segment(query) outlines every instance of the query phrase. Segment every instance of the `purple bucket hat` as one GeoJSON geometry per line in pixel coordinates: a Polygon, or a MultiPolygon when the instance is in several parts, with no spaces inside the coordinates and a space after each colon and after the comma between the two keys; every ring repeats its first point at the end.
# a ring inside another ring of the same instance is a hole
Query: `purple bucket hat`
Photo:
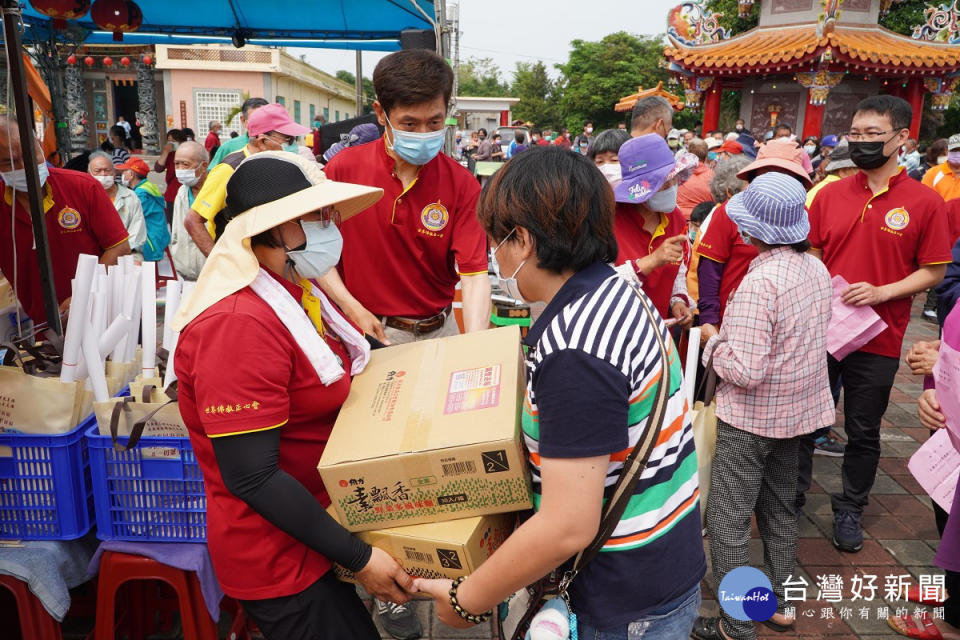
{"type": "Polygon", "coordinates": [[[620,148],[618,153],[622,174],[622,182],[614,188],[615,198],[619,203],[635,204],[644,202],[657,192],[670,177],[676,165],[676,159],[664,139],[657,134],[653,133],[627,140],[620,148]]]}

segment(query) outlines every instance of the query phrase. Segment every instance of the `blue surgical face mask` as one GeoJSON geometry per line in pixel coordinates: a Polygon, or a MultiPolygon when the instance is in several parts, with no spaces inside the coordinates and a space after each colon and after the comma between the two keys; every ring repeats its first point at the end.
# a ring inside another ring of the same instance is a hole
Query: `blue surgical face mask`
{"type": "MultiPolygon", "coordinates": [[[[26,175],[25,169],[18,169],[13,171],[0,173],[0,177],[6,185],[12,187],[15,191],[24,192],[28,191],[26,175]]],[[[37,168],[41,187],[44,186],[49,176],[49,170],[45,162],[38,164],[37,168]]]]}
{"type": "Polygon", "coordinates": [[[498,279],[500,287],[508,297],[521,302],[527,302],[521,294],[516,277],[520,270],[525,264],[525,260],[520,263],[515,270],[512,276],[508,278],[502,277],[499,264],[496,260],[496,253],[517,229],[515,227],[497,246],[493,251],[494,261],[494,268],[495,274],[498,279]]]}
{"type": "Polygon", "coordinates": [[[295,153],[299,153],[299,145],[295,142],[283,145],[283,150],[288,152],[295,153]]]}
{"type": "Polygon", "coordinates": [[[657,192],[646,201],[647,206],[653,211],[657,212],[668,213],[676,209],[677,203],[677,198],[678,186],[676,185],[657,192]]]}
{"type": "Polygon", "coordinates": [[[383,114],[392,132],[393,144],[388,146],[402,159],[411,164],[420,166],[426,164],[438,155],[443,146],[445,138],[445,128],[433,132],[421,133],[396,130],[385,114],[383,114]]]}
{"type": "Polygon", "coordinates": [[[301,221],[300,223],[306,237],[306,241],[304,245],[293,250],[287,250],[287,256],[293,263],[299,275],[305,278],[320,278],[336,266],[340,260],[343,242],[339,229],[333,223],[318,221],[301,221]]]}

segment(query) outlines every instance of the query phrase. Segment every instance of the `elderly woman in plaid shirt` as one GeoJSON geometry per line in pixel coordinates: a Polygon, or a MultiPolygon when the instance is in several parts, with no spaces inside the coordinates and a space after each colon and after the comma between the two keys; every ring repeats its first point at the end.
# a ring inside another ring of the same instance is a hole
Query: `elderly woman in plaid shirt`
{"type": "MultiPolygon", "coordinates": [[[[790,628],[795,621],[784,614],[784,583],[794,571],[798,528],[793,506],[796,494],[798,437],[833,423],[834,409],[824,357],[832,294],[830,277],[822,262],[807,253],[809,224],[804,206],[805,190],[795,179],[775,172],[758,176],[746,191],[731,198],[726,209],[746,240],[760,250],[743,281],[731,297],[720,333],[711,327],[705,329],[704,363],[711,362],[720,380],[717,390],[718,433],[707,513],[714,579],[719,582],[730,570],[749,565],[750,516],[754,511],[764,546],[765,570],[777,599],[777,613],[763,623],[781,632],[790,628]]],[[[698,618],[693,636],[705,640],[722,639],[751,640],[757,637],[752,620],[736,620],[723,610],[720,618],[698,618]]]]}

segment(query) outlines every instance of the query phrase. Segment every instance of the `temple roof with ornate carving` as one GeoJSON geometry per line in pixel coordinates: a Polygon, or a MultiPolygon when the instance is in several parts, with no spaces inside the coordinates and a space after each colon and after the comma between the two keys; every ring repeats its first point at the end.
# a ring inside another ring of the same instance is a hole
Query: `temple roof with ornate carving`
{"type": "Polygon", "coordinates": [[[700,74],[739,75],[750,73],[786,72],[807,69],[823,60],[831,61],[836,66],[889,74],[943,73],[953,71],[960,67],[960,46],[917,40],[897,34],[878,25],[836,25],[831,33],[818,35],[816,25],[807,24],[791,27],[759,27],[736,37],[718,42],[688,46],[669,36],[671,45],[664,50],[665,58],[686,70],[700,74]]]}

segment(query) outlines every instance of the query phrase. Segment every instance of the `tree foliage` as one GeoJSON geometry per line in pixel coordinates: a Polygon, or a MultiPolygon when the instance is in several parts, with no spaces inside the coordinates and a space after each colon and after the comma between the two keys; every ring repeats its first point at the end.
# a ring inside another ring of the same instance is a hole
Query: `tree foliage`
{"type": "Polygon", "coordinates": [[[925,19],[923,14],[929,3],[924,0],[907,0],[903,2],[894,3],[887,14],[880,19],[880,24],[885,27],[898,33],[909,36],[912,35],[914,27],[925,23],[925,19]]]}
{"type": "Polygon", "coordinates": [[[562,74],[562,96],[559,101],[564,124],[573,131],[579,131],[585,121],[592,120],[597,129],[614,127],[623,117],[612,109],[621,97],[636,92],[639,84],[646,88],[654,86],[661,80],[666,83],[669,75],[661,66],[663,43],[659,38],[632,35],[622,31],[607,35],[598,42],[573,40],[567,63],[556,65],[562,74]]]}
{"type": "MultiPolygon", "coordinates": [[[[364,113],[368,113],[372,112],[372,104],[376,98],[373,83],[370,78],[364,77],[362,80],[362,90],[364,113]]],[[[356,78],[355,74],[349,71],[343,70],[338,70],[335,75],[337,79],[350,85],[355,87],[356,78]]]]}
{"type": "Polygon", "coordinates": [[[472,57],[460,63],[459,70],[459,95],[474,97],[499,97],[509,95],[510,86],[503,80],[499,67],[490,58],[480,58],[472,57]]]}
{"type": "Polygon", "coordinates": [[[524,62],[518,62],[513,73],[513,81],[511,85],[509,95],[520,100],[512,109],[514,117],[527,121],[533,122],[540,128],[554,128],[560,125],[561,121],[555,83],[549,76],[546,67],[541,60],[534,63],[524,62]]]}
{"type": "Polygon", "coordinates": [[[735,35],[743,32],[758,26],[760,2],[755,2],[749,14],[746,18],[739,18],[738,0],[708,0],[707,7],[711,12],[723,14],[719,21],[720,26],[726,29],[727,33],[731,35],[735,35]]]}

